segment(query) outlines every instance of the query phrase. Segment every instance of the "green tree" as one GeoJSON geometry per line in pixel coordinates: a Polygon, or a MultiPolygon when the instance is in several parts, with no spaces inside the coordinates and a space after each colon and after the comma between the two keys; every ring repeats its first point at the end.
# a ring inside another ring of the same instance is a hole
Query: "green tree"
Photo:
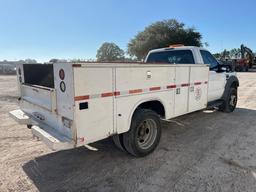
{"type": "Polygon", "coordinates": [[[232,58],[236,59],[241,57],[241,49],[237,48],[237,50],[235,47],[233,50],[232,48],[229,52],[230,59],[231,58],[232,58]]]}
{"type": "Polygon", "coordinates": [[[172,44],[182,44],[190,46],[201,46],[202,44],[201,40],[202,36],[199,32],[196,32],[194,28],[186,28],[184,23],[181,23],[174,19],[166,20],[156,22],[150,25],[144,29],[144,31],[138,33],[128,44],[128,54],[133,57],[135,57],[140,60],[145,58],[145,57],[150,50],[158,48],[167,47],[172,44]]]}
{"type": "Polygon", "coordinates": [[[209,47],[209,43],[208,42],[204,42],[203,45],[205,47],[209,47]]]}
{"type": "Polygon", "coordinates": [[[214,57],[218,59],[219,59],[223,56],[219,53],[216,53],[212,55],[214,56],[214,57]]]}
{"type": "Polygon", "coordinates": [[[223,51],[219,53],[215,53],[214,56],[219,59],[223,60],[228,59],[236,59],[241,58],[241,49],[237,48],[232,48],[234,49],[228,50],[224,49],[223,51]]]}
{"type": "Polygon", "coordinates": [[[26,58],[24,62],[27,64],[34,64],[38,62],[34,59],[30,59],[28,58],[27,60],[26,58]]]}
{"type": "Polygon", "coordinates": [[[96,57],[97,59],[97,61],[102,61],[108,62],[115,61],[119,61],[124,59],[124,51],[120,48],[114,43],[104,42],[106,43],[103,43],[99,49],[98,49],[96,57]]]}
{"type": "Polygon", "coordinates": [[[56,63],[60,60],[59,59],[53,58],[48,61],[51,63],[56,63]]]}
{"type": "Polygon", "coordinates": [[[221,58],[224,59],[230,59],[230,51],[229,51],[225,49],[223,50],[225,51],[221,52],[221,58]]]}

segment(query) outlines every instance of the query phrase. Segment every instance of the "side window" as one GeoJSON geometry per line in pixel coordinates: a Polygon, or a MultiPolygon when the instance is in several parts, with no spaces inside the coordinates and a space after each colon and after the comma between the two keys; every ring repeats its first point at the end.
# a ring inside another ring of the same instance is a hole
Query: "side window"
{"type": "Polygon", "coordinates": [[[212,70],[218,66],[218,62],[217,61],[214,57],[210,52],[204,50],[200,50],[200,52],[202,56],[204,64],[208,64],[210,65],[210,69],[212,70]]]}

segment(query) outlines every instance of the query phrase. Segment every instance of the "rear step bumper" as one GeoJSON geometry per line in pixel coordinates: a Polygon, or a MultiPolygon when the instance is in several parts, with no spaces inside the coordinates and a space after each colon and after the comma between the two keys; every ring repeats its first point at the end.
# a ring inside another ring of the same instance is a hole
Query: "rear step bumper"
{"type": "MultiPolygon", "coordinates": [[[[75,142],[72,140],[63,135],[56,130],[44,124],[40,125],[33,125],[31,128],[31,129],[33,136],[38,138],[44,142],[49,148],[55,151],[62,150],[70,149],[75,147],[75,142]]],[[[15,110],[10,112],[9,111],[10,116],[19,123],[22,124],[33,124],[33,120],[32,120],[21,110],[15,110]]]]}
{"type": "Polygon", "coordinates": [[[30,118],[21,110],[12,110],[14,111],[10,111],[9,114],[12,118],[20,124],[24,124],[27,125],[31,123],[30,118]]]}
{"type": "Polygon", "coordinates": [[[57,131],[49,127],[44,126],[44,128],[43,128],[36,126],[32,126],[31,130],[33,135],[33,136],[37,137],[41,140],[51,149],[55,151],[61,150],[70,149],[74,148],[74,142],[64,136],[61,135],[56,132],[57,131]]]}

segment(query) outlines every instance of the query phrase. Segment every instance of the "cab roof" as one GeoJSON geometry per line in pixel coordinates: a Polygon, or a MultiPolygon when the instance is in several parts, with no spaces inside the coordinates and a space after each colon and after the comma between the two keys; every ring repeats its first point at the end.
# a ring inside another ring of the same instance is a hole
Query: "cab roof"
{"type": "Polygon", "coordinates": [[[171,47],[160,48],[158,49],[154,49],[150,51],[149,52],[148,54],[157,52],[161,52],[173,50],[194,50],[196,49],[199,50],[197,49],[202,50],[207,50],[201,47],[193,46],[173,46],[175,47],[170,46],[171,47]]]}

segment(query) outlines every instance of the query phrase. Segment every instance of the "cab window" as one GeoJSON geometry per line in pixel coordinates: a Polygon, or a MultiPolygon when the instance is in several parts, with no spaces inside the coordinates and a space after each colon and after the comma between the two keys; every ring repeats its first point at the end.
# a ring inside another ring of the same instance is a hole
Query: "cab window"
{"type": "Polygon", "coordinates": [[[187,50],[171,50],[173,51],[169,51],[155,52],[151,53],[148,57],[146,62],[149,63],[162,63],[179,64],[195,64],[194,59],[192,52],[193,51],[187,50]]]}
{"type": "Polygon", "coordinates": [[[217,68],[218,64],[218,62],[215,58],[210,52],[204,50],[200,50],[200,54],[201,53],[204,64],[209,64],[210,66],[210,70],[213,70],[217,68]]]}

